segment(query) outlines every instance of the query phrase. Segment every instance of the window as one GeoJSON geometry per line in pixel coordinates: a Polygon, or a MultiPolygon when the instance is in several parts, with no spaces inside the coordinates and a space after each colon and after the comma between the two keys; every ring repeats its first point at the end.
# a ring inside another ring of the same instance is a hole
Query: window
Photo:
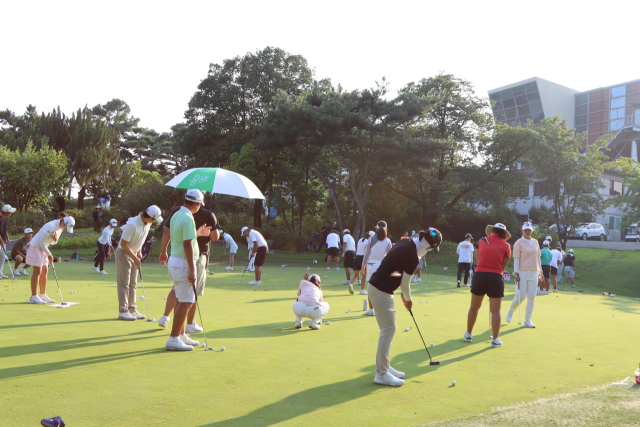
{"type": "Polygon", "coordinates": [[[504,112],[498,112],[494,114],[497,120],[502,122],[506,121],[506,116],[504,112]]]}
{"type": "Polygon", "coordinates": [[[506,89],[500,92],[499,91],[500,99],[502,99],[503,100],[508,98],[512,98],[513,96],[512,90],[510,89],[506,89]]]}
{"type": "Polygon", "coordinates": [[[531,113],[542,113],[543,111],[543,110],[541,102],[537,101],[538,102],[531,102],[529,105],[531,113]]]}
{"type": "Polygon", "coordinates": [[[621,98],[616,98],[611,100],[610,107],[611,109],[625,107],[626,97],[619,97],[621,98]]]}
{"type": "Polygon", "coordinates": [[[577,95],[576,98],[575,105],[580,105],[589,103],[588,102],[588,94],[584,94],[580,95],[577,95]]]}
{"type": "Polygon", "coordinates": [[[495,92],[490,94],[489,93],[489,98],[493,100],[500,100],[500,97],[499,92],[495,92]]]}
{"type": "Polygon", "coordinates": [[[532,82],[524,85],[527,93],[532,92],[534,92],[538,90],[536,82],[532,82]]]}
{"type": "Polygon", "coordinates": [[[610,180],[610,190],[609,194],[613,196],[618,195],[622,195],[623,193],[623,186],[621,181],[610,180]]]}
{"type": "Polygon", "coordinates": [[[503,105],[501,101],[496,101],[495,103],[494,110],[500,111],[504,109],[503,105]]]}
{"type": "Polygon", "coordinates": [[[543,189],[544,183],[541,181],[539,181],[534,183],[534,197],[542,197],[543,195],[543,189]]]}
{"type": "Polygon", "coordinates": [[[577,135],[578,134],[583,133],[588,131],[588,126],[586,125],[582,126],[576,126],[575,130],[577,135]]]}
{"type": "Polygon", "coordinates": [[[611,98],[614,98],[624,96],[626,95],[626,86],[618,86],[620,87],[612,88],[611,91],[611,98]]]}
{"type": "Polygon", "coordinates": [[[525,95],[520,95],[522,96],[517,96],[515,99],[515,101],[518,106],[527,104],[528,102],[527,96],[525,95]]]}
{"type": "Polygon", "coordinates": [[[619,109],[614,109],[610,110],[610,120],[612,120],[620,118],[624,118],[625,114],[625,108],[617,108],[619,109]]]}
{"type": "Polygon", "coordinates": [[[529,115],[531,112],[529,106],[530,105],[521,105],[517,107],[518,114],[521,116],[525,115],[529,115]]]}
{"type": "Polygon", "coordinates": [[[539,122],[543,119],[545,118],[543,113],[539,112],[541,113],[532,113],[532,115],[531,117],[535,124],[539,122]]]}
{"type": "Polygon", "coordinates": [[[620,227],[621,219],[622,218],[611,216],[609,218],[609,229],[612,230],[620,231],[620,227]]]}
{"type": "Polygon", "coordinates": [[[527,96],[529,102],[536,101],[540,101],[540,97],[539,92],[535,91],[537,92],[528,93],[527,96]]]}
{"type": "Polygon", "coordinates": [[[585,105],[577,106],[575,108],[575,116],[587,114],[588,112],[588,106],[586,103],[585,105]]]}
{"type": "Polygon", "coordinates": [[[503,99],[502,104],[503,102],[503,108],[506,109],[515,107],[515,102],[513,98],[509,99],[503,99]]]}
{"type": "Polygon", "coordinates": [[[612,131],[616,131],[622,129],[622,128],[624,124],[624,119],[619,119],[615,120],[612,120],[610,123],[609,130],[612,131]]]}
{"type": "Polygon", "coordinates": [[[512,89],[514,96],[524,95],[526,92],[525,86],[523,85],[522,85],[512,88],[512,89]]]}
{"type": "Polygon", "coordinates": [[[508,120],[514,119],[516,116],[516,109],[514,108],[508,108],[510,109],[505,109],[504,112],[505,115],[508,120]]]}
{"type": "Polygon", "coordinates": [[[576,116],[575,119],[575,127],[586,125],[588,122],[588,117],[587,115],[584,115],[580,116],[576,116]]]}

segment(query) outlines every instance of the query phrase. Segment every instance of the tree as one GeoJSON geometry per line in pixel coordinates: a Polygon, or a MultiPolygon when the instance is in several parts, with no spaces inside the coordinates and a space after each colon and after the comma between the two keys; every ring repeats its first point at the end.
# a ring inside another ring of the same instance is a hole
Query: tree
{"type": "Polygon", "coordinates": [[[640,163],[634,159],[621,157],[615,161],[616,168],[620,171],[623,176],[623,185],[624,191],[622,195],[615,196],[611,200],[616,207],[625,209],[625,214],[621,222],[621,230],[629,227],[632,223],[636,223],[640,221],[640,163]]]}
{"type": "Polygon", "coordinates": [[[68,159],[62,151],[57,151],[45,144],[40,149],[36,149],[32,143],[28,142],[24,150],[11,150],[4,146],[0,147],[0,170],[5,171],[6,181],[3,186],[4,198],[21,212],[25,212],[33,205],[47,202],[51,194],[58,194],[63,191],[68,182],[67,167],[68,159]]]}
{"type": "MultiPolygon", "coordinates": [[[[605,170],[614,168],[616,164],[610,161],[606,144],[613,135],[607,135],[594,143],[585,147],[586,134],[574,135],[574,131],[568,128],[566,121],[556,117],[547,118],[536,124],[529,121],[527,126],[538,135],[537,149],[531,153],[534,175],[534,179],[544,180],[544,190],[542,198],[553,202],[552,210],[559,231],[563,228],[567,230],[574,229],[580,224],[584,215],[594,216],[604,213],[605,201],[599,190],[605,187],[601,177],[605,170]]],[[[566,248],[569,232],[566,232],[561,240],[562,246],[566,248]]]]}
{"type": "Polygon", "coordinates": [[[87,192],[95,198],[100,198],[110,196],[114,202],[118,199],[123,192],[136,187],[153,182],[157,182],[162,183],[162,178],[160,174],[142,169],[140,162],[131,162],[125,163],[122,169],[118,163],[113,165],[116,171],[108,170],[104,175],[96,177],[87,185],[87,192]]]}

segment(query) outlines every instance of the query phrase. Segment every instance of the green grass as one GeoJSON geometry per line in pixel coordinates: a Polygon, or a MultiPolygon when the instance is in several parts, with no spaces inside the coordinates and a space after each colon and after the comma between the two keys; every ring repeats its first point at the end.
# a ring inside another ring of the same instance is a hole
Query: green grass
{"type": "MultiPolygon", "coordinates": [[[[537,298],[533,321],[539,327],[533,330],[504,323],[501,335],[505,347],[493,350],[489,344],[488,306],[482,308],[471,345],[462,341],[469,301],[468,288],[456,288],[454,277],[432,273],[430,286],[425,282],[413,287],[415,314],[433,356],[443,364],[432,368],[409,314],[399,305],[397,319],[398,329],[391,352],[393,366],[407,373],[406,384],[397,390],[373,385],[378,328],[375,319],[362,315],[362,297],[346,293],[343,270],[327,272],[321,263],[311,268],[323,276],[323,291],[331,309],[321,330],[295,329],[291,308],[299,280],[314,255],[305,254],[268,256],[261,288],[246,286],[250,272],[241,280],[240,266],[231,274],[215,267],[222,249],[217,248],[211,258],[214,276],[209,276],[201,307],[209,343],[217,352],[172,353],[163,349],[169,332],[158,328],[156,323],[118,321],[114,262],[106,262],[107,277],[94,274],[87,259],[94,249],[80,250],[85,260],[55,265],[66,300],[82,303],[65,309],[28,305],[28,278],[0,281],[3,344],[0,350],[0,420],[3,425],[36,425],[41,418],[61,415],[68,425],[206,426],[329,425],[400,426],[442,422],[449,425],[477,420],[490,424],[512,410],[512,425],[527,425],[527,421],[517,417],[513,408],[538,404],[539,399],[562,400],[567,393],[573,395],[632,376],[637,366],[638,300],[568,292],[537,298]]],[[[147,299],[152,317],[160,318],[171,283],[164,265],[144,263],[143,268],[147,299]]],[[[607,407],[582,404],[603,418],[615,407],[637,396],[637,387],[620,397],[606,397],[607,407]]],[[[48,294],[58,300],[55,281],[50,272],[48,294]]],[[[508,284],[502,313],[513,296],[513,284],[508,284]]],[[[640,424],[638,413],[629,411],[630,420],[640,424]]],[[[597,395],[578,398],[589,402],[601,399],[597,395]]],[[[144,302],[138,299],[138,311],[146,313],[144,302]]],[[[66,252],[53,249],[54,255],[65,256],[66,252]]]]}

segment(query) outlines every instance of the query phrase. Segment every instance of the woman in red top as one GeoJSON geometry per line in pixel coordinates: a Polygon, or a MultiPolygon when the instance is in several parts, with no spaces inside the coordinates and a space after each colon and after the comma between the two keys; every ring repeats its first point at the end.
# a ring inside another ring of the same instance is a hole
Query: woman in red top
{"type": "Polygon", "coordinates": [[[511,246],[506,242],[511,236],[504,224],[498,223],[494,225],[488,225],[485,230],[487,237],[483,237],[478,244],[478,262],[473,276],[471,289],[472,299],[468,315],[467,330],[464,335],[465,342],[471,342],[473,337],[472,332],[474,326],[485,295],[490,298],[490,309],[492,316],[492,328],[493,332],[492,347],[499,347],[504,345],[498,337],[500,329],[501,317],[500,309],[502,300],[504,296],[504,286],[503,271],[511,256],[511,246]]]}

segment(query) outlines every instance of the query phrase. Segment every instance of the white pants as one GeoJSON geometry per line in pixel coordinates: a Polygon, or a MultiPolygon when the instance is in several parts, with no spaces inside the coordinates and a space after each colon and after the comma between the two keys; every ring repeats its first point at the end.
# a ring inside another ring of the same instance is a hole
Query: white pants
{"type": "Polygon", "coordinates": [[[562,283],[562,272],[564,268],[564,264],[559,264],[558,268],[557,283],[562,283]]]}
{"type": "Polygon", "coordinates": [[[374,262],[369,261],[366,266],[367,273],[366,277],[367,283],[369,282],[372,276],[377,270],[379,267],[381,263],[381,261],[372,261],[374,262]]]}
{"type": "Polygon", "coordinates": [[[254,268],[254,264],[256,256],[254,255],[249,261],[247,268],[249,270],[253,269],[254,268]]]}
{"type": "Polygon", "coordinates": [[[4,266],[6,253],[5,250],[0,247],[0,275],[3,274],[3,268],[4,266]]]}
{"type": "Polygon", "coordinates": [[[527,299],[527,304],[525,314],[525,321],[531,321],[538,285],[538,271],[521,271],[520,273],[519,292],[520,296],[518,296],[518,285],[516,285],[516,294],[509,310],[513,313],[518,307],[520,303],[527,299]]]}
{"type": "Polygon", "coordinates": [[[323,318],[328,313],[330,308],[328,302],[316,303],[308,303],[299,301],[295,301],[293,305],[293,311],[296,316],[296,321],[302,322],[303,318],[307,318],[317,322],[323,318]]]}

